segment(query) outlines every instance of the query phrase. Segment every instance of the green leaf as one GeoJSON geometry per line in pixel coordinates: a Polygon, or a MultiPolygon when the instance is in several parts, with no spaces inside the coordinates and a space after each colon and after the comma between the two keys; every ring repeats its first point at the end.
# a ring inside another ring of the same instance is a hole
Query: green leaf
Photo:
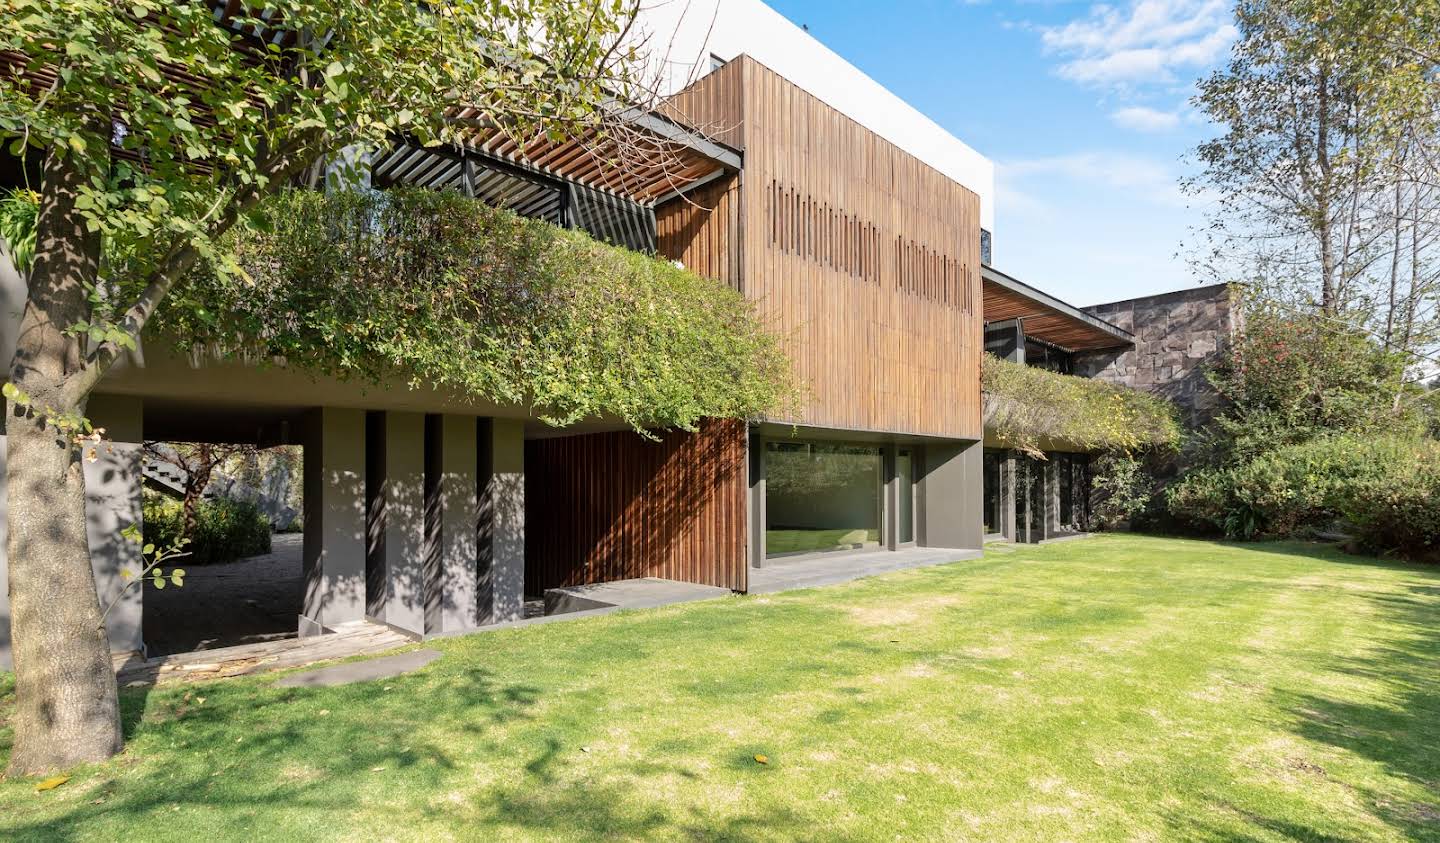
{"type": "Polygon", "coordinates": [[[147,556],[153,554],[155,550],[155,545],[152,543],[146,543],[142,549],[142,554],[147,556]]]}

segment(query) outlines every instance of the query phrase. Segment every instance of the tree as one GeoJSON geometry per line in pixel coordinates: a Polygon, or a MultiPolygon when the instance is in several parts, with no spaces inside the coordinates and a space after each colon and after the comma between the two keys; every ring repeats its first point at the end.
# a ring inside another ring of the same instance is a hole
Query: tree
{"type": "Polygon", "coordinates": [[[1440,82],[1433,55],[1435,3],[1430,0],[1245,0],[1235,6],[1240,35],[1227,65],[1200,82],[1193,104],[1219,127],[1220,134],[1195,149],[1200,172],[1186,183],[1196,196],[1211,201],[1210,219],[1195,257],[1203,275],[1247,282],[1271,301],[1368,331],[1388,346],[1421,361],[1440,339],[1435,302],[1440,275],[1440,82]]]}
{"type": "Polygon", "coordinates": [[[216,471],[233,459],[240,458],[252,462],[258,459],[260,449],[250,444],[170,443],[146,441],[142,446],[147,459],[171,464],[182,472],[181,486],[182,536],[193,537],[198,514],[198,506],[216,471]]]}
{"type": "Polygon", "coordinates": [[[527,136],[538,130],[567,135],[593,130],[631,90],[635,52],[624,35],[635,11],[635,0],[292,0],[244,6],[220,21],[214,11],[235,5],[158,0],[1,0],[0,131],[16,154],[43,156],[36,240],[17,352],[7,387],[8,553],[17,704],[9,774],[34,774],[108,757],[122,747],[117,695],[89,558],[82,461],[96,436],[85,417],[87,397],[116,359],[138,339],[163,299],[198,260],[226,267],[221,235],[244,224],[257,204],[317,161],[352,146],[363,150],[404,136],[425,144],[452,142],[467,119],[527,136]]]}

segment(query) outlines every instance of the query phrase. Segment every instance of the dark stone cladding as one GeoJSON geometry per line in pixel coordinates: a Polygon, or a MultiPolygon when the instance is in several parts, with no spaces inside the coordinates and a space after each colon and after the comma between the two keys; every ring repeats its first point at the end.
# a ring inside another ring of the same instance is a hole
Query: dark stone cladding
{"type": "Polygon", "coordinates": [[[1193,429],[1208,420],[1219,406],[1219,398],[1205,377],[1205,368],[1225,346],[1238,326],[1239,316],[1229,284],[1217,284],[1082,308],[1086,312],[1106,320],[1135,335],[1135,345],[1129,349],[1076,353],[1074,373],[1154,393],[1171,399],[1180,409],[1182,423],[1193,429]]]}

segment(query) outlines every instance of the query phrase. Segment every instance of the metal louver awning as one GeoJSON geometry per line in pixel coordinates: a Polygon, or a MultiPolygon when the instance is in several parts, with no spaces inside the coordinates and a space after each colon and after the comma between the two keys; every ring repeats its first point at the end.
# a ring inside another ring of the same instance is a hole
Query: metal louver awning
{"type": "Polygon", "coordinates": [[[640,252],[655,252],[655,222],[652,208],[627,198],[564,180],[538,170],[478,152],[445,147],[423,148],[401,143],[371,161],[372,183],[381,188],[407,184],[436,190],[453,189],[497,207],[510,209],[521,215],[561,226],[583,229],[597,239],[640,252]]]}

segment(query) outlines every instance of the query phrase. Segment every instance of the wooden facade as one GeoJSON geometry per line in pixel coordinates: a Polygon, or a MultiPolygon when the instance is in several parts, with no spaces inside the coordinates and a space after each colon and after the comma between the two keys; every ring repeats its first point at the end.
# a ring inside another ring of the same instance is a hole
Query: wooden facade
{"type": "Polygon", "coordinates": [[[656,442],[627,431],[532,440],[526,443],[526,593],[539,594],[548,588],[647,577],[659,577],[744,591],[747,587],[746,524],[746,424],[736,420],[710,420],[696,433],[670,432],[656,442]]]}
{"type": "Polygon", "coordinates": [[[698,274],[724,283],[737,290],[741,289],[741,245],[739,236],[740,192],[740,176],[734,173],[701,186],[656,208],[656,245],[658,254],[682,262],[685,267],[698,274]]]}
{"type": "Polygon", "coordinates": [[[698,81],[673,101],[677,113],[745,154],[737,195],[730,186],[715,205],[700,201],[702,192],[664,204],[656,215],[667,220],[668,233],[661,236],[660,251],[699,272],[730,282],[738,264],[740,288],[755,302],[761,315],[787,338],[789,354],[809,396],[800,418],[776,420],[829,428],[978,440],[981,436],[979,373],[983,341],[979,252],[979,199],[974,193],[880,137],[752,59],[742,56],[698,81]]]}

